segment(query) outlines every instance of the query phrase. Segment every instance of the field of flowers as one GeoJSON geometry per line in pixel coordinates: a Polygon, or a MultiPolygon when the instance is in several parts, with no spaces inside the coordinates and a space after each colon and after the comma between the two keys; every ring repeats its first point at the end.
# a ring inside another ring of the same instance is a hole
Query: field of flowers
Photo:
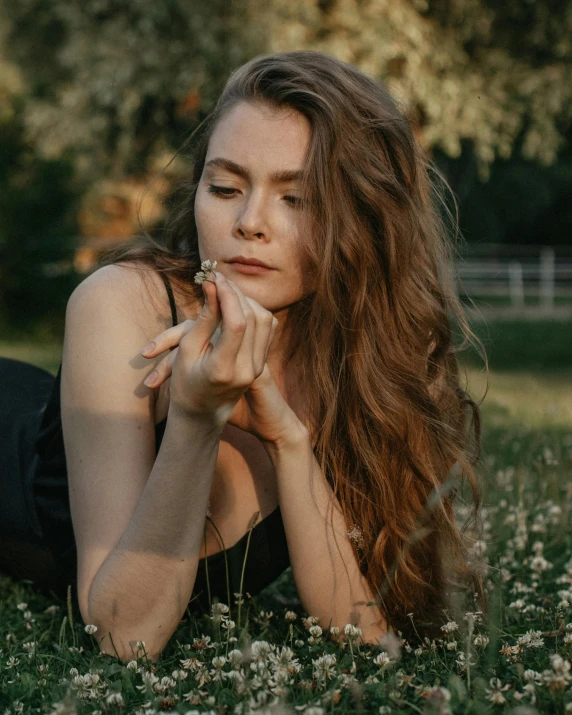
{"type": "MultiPolygon", "coordinates": [[[[183,619],[158,663],[146,660],[143,642],[130,662],[123,664],[111,655],[99,655],[95,646],[97,635],[66,602],[50,602],[27,583],[0,577],[0,714],[37,713],[131,713],[145,715],[162,712],[183,714],[260,713],[319,715],[330,713],[503,713],[518,715],[572,712],[572,479],[572,373],[563,369],[559,374],[492,371],[490,390],[483,405],[483,454],[480,475],[484,495],[483,532],[473,547],[474,555],[487,568],[488,617],[475,609],[443,614],[442,637],[410,643],[403,638],[387,637],[380,647],[360,643],[360,630],[348,625],[339,643],[300,607],[290,569],[257,597],[240,599],[231,604],[214,603],[210,614],[183,619]]],[[[482,375],[469,367],[470,388],[477,398],[482,394],[482,375]]],[[[468,512],[461,498],[456,514],[462,524],[468,512]]]]}

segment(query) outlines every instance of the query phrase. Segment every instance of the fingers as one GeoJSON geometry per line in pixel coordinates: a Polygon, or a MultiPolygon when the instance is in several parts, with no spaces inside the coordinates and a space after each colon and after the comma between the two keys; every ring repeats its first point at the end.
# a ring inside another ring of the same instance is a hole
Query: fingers
{"type": "Polygon", "coordinates": [[[141,350],[140,354],[149,359],[158,356],[166,350],[177,346],[180,342],[183,336],[192,329],[196,321],[189,319],[177,325],[167,329],[153,338],[151,343],[141,350]]]}
{"type": "Polygon", "coordinates": [[[239,300],[247,325],[237,360],[237,370],[242,371],[245,381],[251,382],[256,378],[263,367],[260,363],[263,352],[260,336],[260,325],[259,308],[254,300],[246,297],[233,281],[227,280],[235,292],[239,300]]]}
{"type": "Polygon", "coordinates": [[[222,328],[219,339],[210,355],[213,362],[213,377],[222,381],[232,380],[243,340],[247,331],[248,324],[238,295],[223,274],[216,272],[216,279],[217,294],[220,305],[222,317],[222,328]]]}
{"type": "Polygon", "coordinates": [[[163,382],[171,376],[178,349],[176,346],[169,354],[156,364],[154,370],[147,377],[144,381],[144,383],[147,387],[156,388],[160,386],[163,382]]]}
{"type": "Polygon", "coordinates": [[[246,349],[251,356],[256,377],[261,374],[265,364],[271,337],[274,333],[275,325],[278,321],[274,318],[270,312],[265,309],[256,301],[249,297],[244,295],[240,289],[232,280],[227,280],[236,292],[241,302],[245,315],[252,313],[254,318],[252,341],[248,340],[243,340],[241,351],[245,348],[245,342],[247,346],[246,349]]]}

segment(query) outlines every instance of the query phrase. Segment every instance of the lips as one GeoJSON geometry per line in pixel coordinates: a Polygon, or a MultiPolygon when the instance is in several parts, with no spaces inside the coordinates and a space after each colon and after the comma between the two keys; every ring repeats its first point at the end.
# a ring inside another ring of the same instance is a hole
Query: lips
{"type": "Polygon", "coordinates": [[[242,256],[238,256],[231,259],[227,262],[232,263],[240,263],[244,265],[254,265],[270,269],[271,267],[266,264],[258,259],[254,258],[249,258],[242,256]]]}

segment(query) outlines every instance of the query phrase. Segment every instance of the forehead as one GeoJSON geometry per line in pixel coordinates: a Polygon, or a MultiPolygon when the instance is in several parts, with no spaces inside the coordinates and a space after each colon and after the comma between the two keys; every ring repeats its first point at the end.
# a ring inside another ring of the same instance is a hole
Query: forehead
{"type": "Polygon", "coordinates": [[[299,169],[304,166],[306,153],[310,137],[310,126],[306,117],[292,108],[276,110],[264,105],[240,102],[225,114],[219,121],[210,139],[206,158],[206,162],[215,157],[223,157],[248,167],[255,173],[270,173],[278,169],[299,169]]]}

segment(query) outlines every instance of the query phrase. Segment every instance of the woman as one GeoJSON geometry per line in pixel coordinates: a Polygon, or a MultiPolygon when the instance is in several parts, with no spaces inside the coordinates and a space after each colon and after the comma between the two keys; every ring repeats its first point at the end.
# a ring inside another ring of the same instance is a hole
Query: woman
{"type": "MultiPolygon", "coordinates": [[[[29,543],[50,548],[59,584],[75,583],[82,617],[112,639],[119,657],[131,659],[130,643],[143,640],[152,659],[165,647],[189,604],[209,607],[203,592],[229,603],[231,593],[257,593],[290,565],[302,605],[322,626],[356,624],[366,642],[375,642],[390,628],[410,634],[411,617],[420,635],[439,633],[451,586],[466,585],[485,608],[481,577],[469,566],[466,545],[451,508],[460,475],[468,478],[478,517],[479,497],[474,470],[479,454],[479,409],[459,384],[458,366],[449,317],[455,317],[466,340],[476,341],[456,296],[450,271],[453,252],[445,219],[448,212],[436,179],[443,179],[416,142],[412,129],[384,87],[355,68],[316,51],[295,51],[256,57],[232,73],[212,114],[188,140],[195,143],[193,177],[178,189],[162,243],[150,239],[115,252],[73,292],[67,307],[63,359],[44,412],[31,461],[21,481],[32,486],[29,543]],[[269,266],[254,273],[235,259],[255,258],[269,266]],[[473,418],[474,442],[469,439],[466,406],[473,418]],[[156,347],[143,355],[138,351],[151,341],[156,347]]],[[[105,635],[100,647],[112,651],[105,635]]]]}

